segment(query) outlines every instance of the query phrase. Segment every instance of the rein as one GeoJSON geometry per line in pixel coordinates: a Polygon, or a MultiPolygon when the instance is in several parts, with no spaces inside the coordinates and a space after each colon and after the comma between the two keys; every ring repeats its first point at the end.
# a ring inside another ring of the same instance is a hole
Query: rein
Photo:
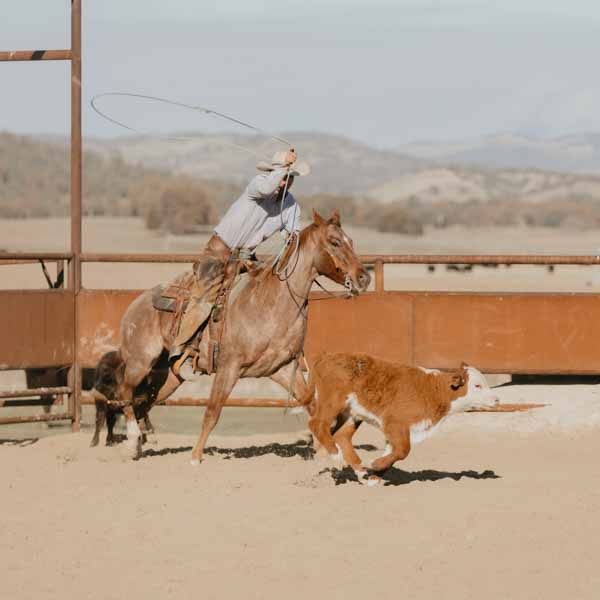
{"type": "MultiPolygon", "coordinates": [[[[297,234],[292,234],[288,238],[282,248],[273,261],[271,268],[272,274],[276,276],[280,282],[285,282],[289,293],[300,312],[304,312],[303,317],[307,318],[304,310],[308,304],[309,296],[304,297],[294,292],[291,288],[289,281],[297,266],[299,259],[299,250],[300,236],[297,234]],[[295,245],[284,265],[280,264],[293,237],[295,245]],[[289,270],[290,261],[294,261],[293,266],[289,270]]],[[[316,298],[312,301],[320,301],[338,298],[342,298],[351,299],[353,295],[350,290],[343,292],[333,292],[328,290],[315,278],[313,282],[328,296],[324,298],[316,298]]],[[[326,248],[324,248],[334,263],[337,268],[341,270],[339,266],[339,261],[335,255],[326,248]]]]}
{"type": "Polygon", "coordinates": [[[319,301],[332,299],[339,298],[343,298],[350,299],[354,297],[350,291],[342,292],[333,292],[327,289],[315,278],[314,282],[322,291],[326,293],[328,297],[324,298],[316,298],[312,301],[319,301]]]}

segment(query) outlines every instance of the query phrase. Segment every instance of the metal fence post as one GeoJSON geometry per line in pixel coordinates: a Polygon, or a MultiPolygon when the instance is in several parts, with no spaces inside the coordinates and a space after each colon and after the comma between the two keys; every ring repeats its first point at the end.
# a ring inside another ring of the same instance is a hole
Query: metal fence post
{"type": "Polygon", "coordinates": [[[70,179],[71,185],[70,196],[71,236],[72,267],[69,271],[69,286],[74,296],[74,326],[73,361],[69,376],[69,383],[72,390],[71,401],[72,427],[73,431],[78,431],[80,427],[81,405],[81,368],[79,352],[79,315],[78,298],[81,287],[81,243],[82,166],[81,94],[82,82],[81,53],[81,0],[71,0],[71,134],[70,157],[70,179]]]}

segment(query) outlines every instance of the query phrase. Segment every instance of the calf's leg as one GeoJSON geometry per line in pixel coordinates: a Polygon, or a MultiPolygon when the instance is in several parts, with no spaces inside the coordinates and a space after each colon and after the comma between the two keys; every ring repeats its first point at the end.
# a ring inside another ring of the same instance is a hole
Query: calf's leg
{"type": "Polygon", "coordinates": [[[393,422],[384,422],[383,431],[386,437],[388,444],[384,453],[381,457],[373,461],[370,467],[373,471],[379,472],[384,471],[389,468],[398,460],[404,459],[410,453],[410,430],[404,424],[392,421],[393,422]]]}
{"type": "Polygon", "coordinates": [[[332,436],[335,443],[341,450],[345,463],[350,465],[357,475],[361,476],[366,474],[366,469],[362,464],[362,462],[355,450],[352,443],[352,438],[362,421],[350,417],[342,427],[332,436]]]}
{"type": "Polygon", "coordinates": [[[341,449],[337,445],[331,433],[331,421],[336,418],[336,415],[329,416],[329,415],[322,416],[318,408],[315,415],[309,419],[308,425],[315,439],[323,446],[337,466],[341,468],[344,463],[344,456],[341,449]]]}

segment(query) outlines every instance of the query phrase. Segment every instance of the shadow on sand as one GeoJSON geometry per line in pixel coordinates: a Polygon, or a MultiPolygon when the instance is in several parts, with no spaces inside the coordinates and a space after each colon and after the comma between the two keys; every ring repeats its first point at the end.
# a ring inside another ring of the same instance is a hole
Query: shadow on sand
{"type": "Polygon", "coordinates": [[[26,447],[34,444],[38,442],[40,438],[22,438],[20,439],[0,439],[0,445],[15,446],[22,447],[26,447]]]}
{"type": "MultiPolygon", "coordinates": [[[[283,458],[301,457],[304,461],[314,459],[315,451],[311,442],[304,440],[299,440],[288,444],[275,443],[259,446],[254,445],[240,448],[218,448],[213,446],[206,448],[205,454],[213,456],[220,455],[226,460],[255,458],[267,455],[273,455],[283,458]]],[[[408,484],[417,481],[437,481],[441,479],[451,479],[457,481],[463,478],[480,479],[498,479],[499,477],[496,473],[490,470],[479,472],[471,470],[458,472],[448,472],[432,470],[409,472],[392,467],[381,475],[385,485],[391,485],[395,486],[408,484]]],[[[320,471],[319,475],[330,474],[336,485],[346,484],[351,482],[360,483],[354,472],[349,466],[343,469],[329,468],[320,471]]],[[[165,456],[191,452],[193,446],[183,446],[179,447],[165,448],[159,450],[147,449],[142,454],[141,459],[159,456],[165,456]]],[[[370,444],[363,444],[355,447],[360,450],[376,451],[377,447],[370,444]]]]}
{"type": "MultiPolygon", "coordinates": [[[[450,479],[457,481],[463,478],[478,479],[499,479],[500,477],[494,471],[488,470],[481,472],[471,470],[458,472],[448,472],[433,470],[426,470],[409,472],[392,467],[379,475],[383,480],[385,486],[394,486],[405,485],[417,481],[426,482],[431,481],[431,482],[443,479],[450,479]]],[[[352,482],[361,484],[353,470],[349,466],[342,469],[330,468],[322,470],[318,475],[329,473],[334,481],[336,486],[352,482]]]]}
{"type": "MultiPolygon", "coordinates": [[[[289,444],[274,443],[261,446],[251,446],[239,448],[227,448],[207,447],[204,454],[211,455],[222,455],[224,459],[243,459],[259,457],[266,455],[273,455],[285,458],[289,458],[298,456],[306,460],[313,459],[315,452],[311,443],[305,440],[299,440],[289,444]]],[[[184,446],[186,447],[166,448],[160,450],[148,449],[143,452],[141,458],[170,455],[185,452],[191,452],[192,446],[184,446]]]]}

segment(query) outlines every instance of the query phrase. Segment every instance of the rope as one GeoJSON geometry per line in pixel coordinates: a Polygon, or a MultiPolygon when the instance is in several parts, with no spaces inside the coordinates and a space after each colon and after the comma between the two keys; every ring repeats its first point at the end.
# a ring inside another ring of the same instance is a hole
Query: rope
{"type": "MultiPolygon", "coordinates": [[[[292,143],[281,137],[272,134],[263,129],[237,118],[215,110],[198,105],[196,106],[155,96],[134,93],[122,92],[108,92],[95,95],[90,102],[91,108],[100,116],[106,120],[120,127],[139,135],[146,136],[151,135],[158,138],[173,141],[185,141],[196,140],[197,138],[186,136],[173,136],[153,134],[139,130],[125,123],[110,116],[105,112],[99,109],[97,105],[97,101],[102,98],[111,97],[126,97],[150,100],[187,109],[221,118],[253,131],[259,134],[288,146],[292,147],[292,143]]],[[[259,158],[264,159],[265,157],[258,153],[248,148],[229,142],[223,142],[223,144],[243,151],[251,154],[259,158]]]]}

